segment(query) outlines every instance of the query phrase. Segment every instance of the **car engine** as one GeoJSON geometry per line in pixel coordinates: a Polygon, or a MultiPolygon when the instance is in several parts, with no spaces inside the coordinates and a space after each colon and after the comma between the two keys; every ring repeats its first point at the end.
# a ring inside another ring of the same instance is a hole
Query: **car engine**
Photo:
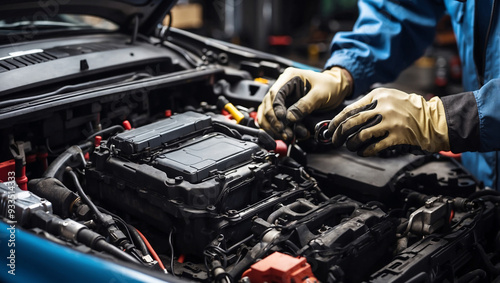
{"type": "MultiPolygon", "coordinates": [[[[135,46],[116,43],[126,41],[116,37],[113,49],[88,54],[110,57],[133,53],[134,65],[106,68],[84,78],[88,86],[73,78],[61,79],[46,85],[37,83],[29,91],[55,94],[27,104],[3,106],[0,110],[0,158],[0,212],[7,224],[16,222],[17,227],[60,245],[141,271],[166,281],[237,282],[491,282],[500,274],[498,253],[500,248],[499,210],[500,196],[496,191],[486,189],[454,159],[440,154],[410,155],[395,151],[373,158],[361,158],[343,148],[333,149],[311,138],[285,144],[259,129],[254,120],[256,108],[271,84],[290,62],[279,58],[208,42],[173,28],[170,42],[189,48],[185,50],[166,43],[162,51],[152,51],[138,40],[135,46]],[[56,91],[72,84],[71,91],[56,91]]],[[[316,123],[325,119],[325,113],[311,116],[305,123],[312,133],[316,123]]]]}

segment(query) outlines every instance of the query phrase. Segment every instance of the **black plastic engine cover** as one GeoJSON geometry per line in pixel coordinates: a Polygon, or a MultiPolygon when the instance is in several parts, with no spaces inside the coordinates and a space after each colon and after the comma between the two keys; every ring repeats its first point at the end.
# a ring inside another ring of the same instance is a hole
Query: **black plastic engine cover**
{"type": "Polygon", "coordinates": [[[466,197],[475,190],[478,182],[463,166],[451,159],[437,154],[429,155],[402,155],[391,157],[360,157],[343,147],[320,153],[313,153],[308,155],[308,168],[319,182],[322,189],[327,195],[343,194],[363,202],[376,200],[391,203],[401,188],[408,188],[423,193],[435,194],[437,192],[448,195],[466,197]]]}

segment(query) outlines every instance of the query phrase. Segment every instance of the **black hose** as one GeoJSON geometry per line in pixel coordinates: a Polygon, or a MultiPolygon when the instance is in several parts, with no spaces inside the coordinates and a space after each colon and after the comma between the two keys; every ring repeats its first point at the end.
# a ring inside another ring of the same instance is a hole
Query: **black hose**
{"type": "Polygon", "coordinates": [[[408,205],[412,206],[416,206],[418,207],[424,205],[429,198],[430,200],[430,196],[420,193],[412,191],[406,196],[408,205]]]}
{"type": "Polygon", "coordinates": [[[73,212],[76,208],[76,203],[79,203],[78,196],[74,192],[70,190],[60,181],[54,178],[43,178],[41,179],[33,179],[29,181],[28,186],[29,190],[37,195],[46,199],[52,203],[53,212],[63,218],[69,218],[73,212]]]}
{"type": "MultiPolygon", "coordinates": [[[[283,232],[280,232],[280,235],[276,237],[269,242],[260,241],[254,246],[253,246],[251,250],[247,252],[244,258],[237,264],[233,265],[233,267],[228,273],[230,276],[230,278],[240,278],[242,273],[249,267],[258,259],[264,256],[275,246],[280,243],[288,240],[291,234],[285,235],[281,234],[283,232]]],[[[263,238],[266,231],[264,231],[261,236],[261,240],[263,238]]],[[[275,227],[269,227],[270,229],[275,227]]]]}
{"type": "Polygon", "coordinates": [[[138,233],[136,229],[132,225],[128,224],[127,225],[128,229],[131,235],[133,241],[136,246],[140,249],[144,256],[145,255],[149,255],[149,252],[146,245],[143,240],[138,233]]]}
{"type": "Polygon", "coordinates": [[[163,43],[162,45],[167,48],[177,53],[182,56],[189,65],[196,68],[203,64],[201,60],[199,60],[197,62],[197,58],[196,58],[184,49],[178,46],[167,41],[162,41],[163,43]]]}
{"type": "MultiPolygon", "coordinates": [[[[127,238],[134,248],[135,248],[134,240],[132,234],[131,236],[130,227],[133,227],[123,220],[122,218],[115,214],[101,207],[97,206],[97,207],[100,212],[111,216],[113,221],[120,224],[126,233],[127,238]]],[[[142,237],[140,240],[142,241],[142,237]]]]}
{"type": "Polygon", "coordinates": [[[165,28],[165,26],[163,26],[160,32],[159,37],[162,43],[166,41],[169,34],[170,34],[170,30],[172,25],[172,19],[173,21],[172,13],[170,12],[168,12],[166,16],[168,16],[168,24],[165,28]]]}
{"type": "Polygon", "coordinates": [[[284,245],[290,248],[294,254],[295,255],[296,255],[298,250],[299,250],[299,247],[292,242],[293,241],[287,240],[284,243],[284,245]]]}
{"type": "Polygon", "coordinates": [[[485,190],[480,190],[473,193],[468,196],[469,201],[470,200],[472,200],[485,196],[500,196],[500,192],[498,191],[493,190],[489,190],[483,189],[485,190]]]}
{"type": "Polygon", "coordinates": [[[104,238],[95,232],[88,229],[82,229],[77,236],[77,240],[98,251],[103,251],[108,253],[120,259],[131,262],[136,263],[141,262],[135,258],[116,247],[111,244],[106,242],[104,238]]]}
{"type": "Polygon", "coordinates": [[[99,135],[102,136],[110,136],[113,134],[117,132],[123,132],[124,130],[123,126],[119,125],[115,125],[113,126],[112,126],[94,133],[88,137],[87,137],[86,141],[92,141],[95,137],[99,135]]]}
{"type": "Polygon", "coordinates": [[[81,186],[77,176],[76,173],[71,170],[69,167],[67,171],[68,173],[72,179],[77,189],[79,195],[83,202],[87,204],[96,217],[98,221],[102,224],[102,223],[106,223],[107,221],[104,216],[98,209],[95,205],[88,197],[83,190],[81,186]]]}
{"type": "Polygon", "coordinates": [[[478,197],[472,201],[484,201],[482,202],[489,201],[495,203],[496,203],[500,202],[500,196],[492,195],[483,195],[485,196],[478,197]]]}
{"type": "Polygon", "coordinates": [[[239,247],[244,243],[252,239],[255,236],[252,234],[242,240],[238,242],[232,246],[228,248],[225,252],[226,253],[228,253],[235,249],[239,247]]]}
{"type": "Polygon", "coordinates": [[[101,239],[96,243],[95,248],[95,249],[107,252],[112,255],[123,260],[131,262],[138,263],[138,262],[142,264],[142,262],[109,243],[107,242],[103,239],[101,239]]]}
{"type": "Polygon", "coordinates": [[[79,242],[95,250],[106,252],[120,259],[127,261],[136,263],[140,262],[130,255],[116,247],[105,241],[103,236],[89,229],[89,228],[70,219],[63,220],[59,216],[52,214],[48,214],[41,210],[38,210],[33,213],[32,222],[33,226],[58,236],[62,236],[67,239],[79,242]]]}
{"type": "Polygon", "coordinates": [[[78,145],[78,147],[80,147],[82,151],[83,152],[87,152],[92,148],[94,147],[94,141],[86,141],[83,143],[78,145]]]}
{"type": "Polygon", "coordinates": [[[241,274],[251,265],[255,262],[255,260],[263,256],[272,245],[272,243],[259,242],[251,249],[239,263],[233,266],[233,269],[228,272],[231,277],[233,278],[237,278],[241,277],[241,274]]]}
{"type": "Polygon", "coordinates": [[[67,149],[61,154],[52,162],[44,173],[42,177],[50,177],[55,178],[62,181],[63,174],[67,166],[73,167],[77,167],[82,165],[86,163],[82,150],[79,146],[74,145],[67,149]]]}
{"type": "Polygon", "coordinates": [[[276,150],[276,141],[267,133],[263,130],[250,127],[237,124],[227,121],[221,120],[223,119],[219,119],[212,122],[215,124],[219,124],[228,127],[237,131],[242,134],[253,136],[258,138],[258,142],[264,149],[269,150],[276,150]]]}

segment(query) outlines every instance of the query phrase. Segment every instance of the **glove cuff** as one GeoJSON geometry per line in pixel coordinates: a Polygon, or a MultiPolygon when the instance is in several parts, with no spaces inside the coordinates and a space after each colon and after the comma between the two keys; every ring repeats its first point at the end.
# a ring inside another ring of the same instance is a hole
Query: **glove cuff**
{"type": "Polygon", "coordinates": [[[450,144],[448,132],[448,126],[447,122],[445,109],[442,100],[438,97],[434,97],[427,102],[428,107],[429,111],[429,118],[431,122],[433,133],[430,133],[431,142],[427,150],[431,152],[437,152],[442,150],[446,151],[450,151],[450,144]]]}
{"type": "MultiPolygon", "coordinates": [[[[331,76],[338,80],[337,85],[335,86],[337,91],[336,91],[341,99],[340,101],[344,100],[344,99],[352,94],[353,88],[353,79],[350,73],[346,69],[339,67],[332,67],[331,69],[323,71],[323,73],[331,76]]],[[[332,92],[334,92],[333,89],[332,92]]]]}

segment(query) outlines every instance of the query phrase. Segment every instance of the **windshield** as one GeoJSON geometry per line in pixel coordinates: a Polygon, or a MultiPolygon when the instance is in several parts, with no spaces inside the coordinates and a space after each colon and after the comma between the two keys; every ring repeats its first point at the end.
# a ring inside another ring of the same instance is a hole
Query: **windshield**
{"type": "Polygon", "coordinates": [[[35,19],[29,19],[25,17],[19,18],[4,19],[0,20],[0,35],[26,34],[29,33],[33,34],[73,30],[84,30],[95,29],[113,31],[118,29],[117,25],[105,19],[99,17],[87,15],[59,14],[53,17],[45,17],[41,19],[33,20],[35,19]]]}

